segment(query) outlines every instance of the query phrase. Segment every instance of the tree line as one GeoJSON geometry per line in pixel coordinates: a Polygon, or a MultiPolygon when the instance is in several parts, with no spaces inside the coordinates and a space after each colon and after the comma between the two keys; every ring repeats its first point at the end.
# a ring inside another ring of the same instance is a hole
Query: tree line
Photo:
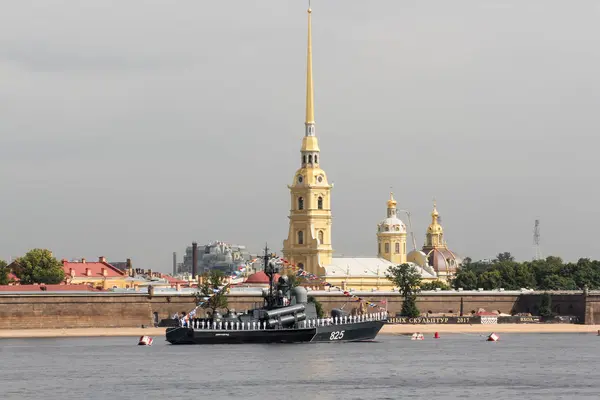
{"type": "Polygon", "coordinates": [[[0,285],[7,285],[16,279],[11,277],[11,273],[18,278],[20,284],[57,284],[63,282],[65,278],[62,262],[55,258],[50,250],[44,249],[32,249],[23,256],[16,259],[9,264],[5,260],[0,260],[0,285]]]}
{"type": "MultiPolygon", "coordinates": [[[[490,290],[502,288],[509,290],[518,290],[522,288],[541,290],[580,290],[586,287],[590,289],[600,289],[600,261],[581,258],[575,263],[564,263],[560,257],[551,256],[541,260],[517,262],[509,252],[499,253],[495,259],[490,262],[473,262],[470,258],[466,258],[457,272],[454,279],[448,284],[441,281],[422,282],[420,272],[408,263],[390,267],[386,272],[387,278],[395,284],[403,298],[401,315],[415,317],[419,315],[419,311],[416,305],[416,294],[423,290],[448,290],[452,287],[456,289],[473,290],[479,289],[490,290]]],[[[540,307],[540,316],[551,316],[551,296],[544,294],[540,307]]]]}
{"type": "Polygon", "coordinates": [[[583,258],[574,263],[570,262],[565,263],[560,257],[551,256],[540,260],[517,262],[509,252],[499,253],[495,259],[490,262],[475,262],[466,257],[451,284],[455,289],[474,290],[481,288],[488,290],[503,288],[507,290],[518,290],[522,288],[541,290],[580,290],[586,287],[590,289],[600,289],[600,261],[583,258]]]}

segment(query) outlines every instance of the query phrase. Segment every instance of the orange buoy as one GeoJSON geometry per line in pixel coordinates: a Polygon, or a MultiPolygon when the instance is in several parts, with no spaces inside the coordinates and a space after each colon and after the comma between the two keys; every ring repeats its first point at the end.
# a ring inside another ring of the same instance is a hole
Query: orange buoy
{"type": "Polygon", "coordinates": [[[440,337],[438,332],[436,332],[435,331],[434,338],[439,339],[440,337]]]}

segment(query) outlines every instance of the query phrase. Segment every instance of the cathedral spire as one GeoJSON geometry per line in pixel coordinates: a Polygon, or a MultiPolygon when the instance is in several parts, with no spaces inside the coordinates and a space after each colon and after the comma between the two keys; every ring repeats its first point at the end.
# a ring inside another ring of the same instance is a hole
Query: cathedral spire
{"type": "Polygon", "coordinates": [[[313,88],[312,65],[312,44],[311,21],[311,15],[312,11],[309,2],[309,7],[307,11],[308,15],[308,34],[307,57],[307,66],[306,89],[306,117],[305,124],[314,124],[314,92],[313,88]]]}
{"type": "Polygon", "coordinates": [[[303,139],[301,151],[302,155],[302,167],[317,167],[319,163],[319,149],[318,142],[315,131],[314,110],[314,93],[312,67],[312,43],[311,20],[312,11],[309,2],[309,7],[307,11],[308,15],[308,34],[307,57],[306,88],[306,107],[305,130],[305,135],[303,139]]]}
{"type": "Polygon", "coordinates": [[[437,208],[437,204],[435,200],[433,202],[433,210],[431,214],[432,218],[432,224],[437,224],[438,222],[439,212],[438,214],[437,208]]]}

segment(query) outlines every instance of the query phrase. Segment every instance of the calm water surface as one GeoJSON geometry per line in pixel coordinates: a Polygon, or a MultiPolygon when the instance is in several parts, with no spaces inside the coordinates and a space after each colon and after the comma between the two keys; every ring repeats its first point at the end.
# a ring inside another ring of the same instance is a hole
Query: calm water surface
{"type": "Polygon", "coordinates": [[[225,399],[229,398],[274,400],[285,399],[594,399],[600,398],[600,337],[592,334],[502,334],[499,343],[488,343],[483,336],[473,334],[446,334],[436,341],[429,334],[424,341],[411,341],[409,337],[380,335],[377,342],[367,343],[272,345],[172,346],[156,336],[153,347],[137,346],[137,338],[0,339],[0,399],[169,399],[192,398],[225,399]]]}

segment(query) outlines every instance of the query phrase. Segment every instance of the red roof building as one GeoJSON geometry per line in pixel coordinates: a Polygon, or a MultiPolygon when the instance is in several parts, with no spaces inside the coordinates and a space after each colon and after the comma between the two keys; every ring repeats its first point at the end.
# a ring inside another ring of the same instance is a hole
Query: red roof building
{"type": "Polygon", "coordinates": [[[63,259],[63,267],[66,277],[113,277],[111,278],[120,277],[125,277],[127,273],[113,266],[106,261],[105,257],[99,257],[99,262],[87,262],[85,258],[78,262],[74,262],[63,259]]]}
{"type": "MultiPolygon", "coordinates": [[[[264,271],[259,271],[249,276],[241,285],[246,286],[268,286],[269,282],[269,278],[264,271]]],[[[281,275],[276,273],[274,276],[274,280],[276,283],[280,276],[281,275]]]]}
{"type": "Polygon", "coordinates": [[[112,288],[126,288],[128,283],[125,280],[128,276],[126,272],[119,269],[106,262],[105,257],[99,257],[98,262],[89,262],[85,259],[75,262],[64,259],[62,260],[65,277],[66,282],[70,284],[79,284],[90,285],[97,288],[109,289],[112,288]]]}

